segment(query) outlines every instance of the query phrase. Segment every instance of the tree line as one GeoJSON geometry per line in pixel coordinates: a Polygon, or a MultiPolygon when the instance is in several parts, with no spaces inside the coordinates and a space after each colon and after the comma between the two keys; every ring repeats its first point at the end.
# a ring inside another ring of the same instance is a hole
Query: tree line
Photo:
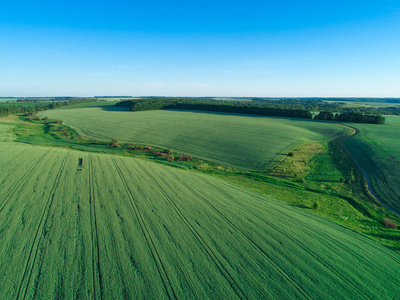
{"type": "Polygon", "coordinates": [[[93,102],[93,99],[78,99],[80,100],[58,101],[47,103],[39,103],[34,106],[20,105],[11,104],[7,105],[0,105],[0,116],[4,116],[16,114],[23,114],[32,116],[36,114],[37,112],[57,108],[74,104],[82,103],[87,102],[93,102]]]}
{"type": "MultiPolygon", "coordinates": [[[[384,124],[385,118],[380,115],[363,114],[358,112],[351,112],[335,113],[331,110],[321,110],[321,108],[327,108],[327,106],[319,100],[311,100],[301,104],[300,99],[292,103],[285,99],[281,100],[255,101],[224,101],[212,100],[208,98],[203,99],[199,98],[194,99],[188,98],[158,98],[154,97],[147,99],[138,99],[123,101],[115,104],[120,107],[127,107],[132,111],[140,111],[170,109],[176,109],[195,110],[219,112],[271,116],[313,119],[313,111],[319,109],[320,111],[314,118],[318,120],[325,120],[362,123],[384,124]],[[308,107],[314,108],[312,110],[308,107]]],[[[334,104],[335,107],[339,104],[334,104]]]]}
{"type": "Polygon", "coordinates": [[[383,124],[385,123],[385,119],[383,116],[379,115],[371,115],[355,112],[339,113],[335,114],[331,112],[325,111],[321,111],[319,114],[314,117],[314,119],[321,120],[341,121],[344,122],[362,123],[379,124],[383,124]]]}

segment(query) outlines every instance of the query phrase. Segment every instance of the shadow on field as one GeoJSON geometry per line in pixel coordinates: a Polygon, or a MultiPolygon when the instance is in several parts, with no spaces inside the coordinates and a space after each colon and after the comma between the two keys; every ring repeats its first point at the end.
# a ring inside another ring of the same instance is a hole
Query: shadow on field
{"type": "Polygon", "coordinates": [[[372,236],[375,236],[381,238],[393,240],[400,240],[398,236],[394,235],[387,234],[377,233],[371,233],[372,236]]]}
{"type": "Polygon", "coordinates": [[[191,113],[197,114],[222,115],[226,116],[228,115],[245,117],[252,118],[270,118],[283,119],[291,121],[295,121],[310,122],[310,121],[317,122],[325,122],[327,121],[313,120],[314,119],[297,118],[278,116],[259,115],[247,114],[232,113],[226,112],[204,111],[200,110],[195,110],[175,109],[162,109],[168,111],[191,113]]]}
{"type": "Polygon", "coordinates": [[[311,209],[311,207],[301,204],[289,204],[290,206],[306,209],[311,209]]]}
{"type": "Polygon", "coordinates": [[[97,106],[92,106],[94,107],[98,107],[102,109],[102,110],[109,111],[129,111],[129,108],[125,107],[118,107],[114,105],[101,105],[97,106]]]}

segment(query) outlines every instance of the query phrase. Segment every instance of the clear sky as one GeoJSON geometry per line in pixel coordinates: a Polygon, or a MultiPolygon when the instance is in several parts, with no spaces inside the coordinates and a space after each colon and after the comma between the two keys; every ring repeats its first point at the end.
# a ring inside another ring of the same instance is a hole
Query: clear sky
{"type": "Polygon", "coordinates": [[[0,96],[53,96],[140,95],[191,96],[267,96],[274,97],[341,96],[400,97],[400,1],[344,1],[340,0],[296,1],[235,1],[204,0],[168,1],[89,1],[75,0],[41,1],[0,0],[0,96]]]}

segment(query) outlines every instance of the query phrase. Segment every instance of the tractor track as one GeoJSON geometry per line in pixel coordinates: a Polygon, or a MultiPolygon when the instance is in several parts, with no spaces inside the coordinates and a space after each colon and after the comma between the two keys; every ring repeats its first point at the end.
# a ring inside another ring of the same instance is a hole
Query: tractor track
{"type": "Polygon", "coordinates": [[[197,298],[195,299],[201,298],[196,292],[197,290],[194,283],[190,276],[186,276],[185,268],[186,270],[186,268],[182,263],[180,259],[178,259],[179,255],[176,250],[171,244],[170,240],[168,238],[165,240],[167,244],[163,246],[168,247],[168,252],[174,257],[177,259],[175,261],[181,273],[184,277],[186,281],[186,282],[190,288],[189,290],[192,294],[190,298],[197,298]]]}
{"type": "MultiPolygon", "coordinates": [[[[251,239],[241,230],[226,217],[213,205],[206,199],[202,196],[195,190],[174,174],[171,173],[173,177],[174,177],[189,190],[198,198],[204,202],[212,210],[231,228],[239,234],[242,238],[244,240],[257,252],[262,256],[266,258],[270,265],[290,283],[296,291],[297,290],[304,298],[313,299],[301,286],[291,279],[289,275],[280,268],[264,250],[259,246],[251,239]]],[[[232,198],[230,196],[226,195],[228,198],[232,198]]]]}
{"type": "Polygon", "coordinates": [[[400,216],[400,213],[386,204],[386,203],[379,198],[375,192],[373,188],[372,183],[367,173],[355,156],[349,149],[349,148],[345,146],[343,142],[347,139],[357,136],[360,132],[357,128],[346,125],[340,125],[350,128],[354,130],[354,133],[343,138],[340,142],[341,145],[346,151],[350,156],[357,166],[363,175],[366,181],[368,189],[371,195],[382,205],[387,209],[399,216],[400,216]]]}
{"type": "Polygon", "coordinates": [[[19,299],[21,295],[23,299],[26,299],[26,295],[30,284],[32,273],[38,254],[42,236],[41,234],[46,223],[54,198],[57,187],[62,173],[65,167],[67,160],[71,153],[72,152],[68,151],[63,160],[60,167],[53,184],[48,198],[41,217],[39,223],[39,225],[36,231],[32,245],[28,256],[28,260],[25,266],[24,272],[20,283],[16,298],[19,299]],[[26,285],[24,290],[22,293],[23,286],[26,278],[26,285]],[[29,266],[31,261],[32,261],[30,268],[29,266]]]}
{"type": "MultiPolygon", "coordinates": [[[[343,278],[343,276],[330,265],[323,260],[319,258],[316,252],[313,251],[308,248],[302,243],[298,239],[294,238],[283,231],[280,228],[264,218],[257,213],[256,210],[249,207],[245,209],[251,213],[260,220],[267,224],[275,230],[296,244],[306,252],[316,259],[319,263],[328,269],[340,280],[354,289],[357,290],[360,295],[364,298],[369,298],[363,291],[358,288],[358,286],[343,278]]],[[[219,190],[237,204],[242,204],[236,200],[228,195],[225,191],[221,191],[218,187],[211,183],[215,188],[219,190]]],[[[211,204],[209,204],[221,217],[227,220],[231,225],[232,223],[228,219],[211,204]]],[[[197,193],[196,194],[198,197],[203,199],[206,203],[210,203],[206,199],[197,193]]],[[[261,251],[263,250],[260,247],[256,245],[261,251]]]]}
{"type": "Polygon", "coordinates": [[[28,169],[24,174],[10,189],[4,198],[2,203],[0,205],[0,212],[2,211],[5,206],[11,198],[11,197],[18,189],[25,180],[29,174],[39,163],[50,151],[50,149],[49,149],[40,156],[28,169]]]}
{"type": "MultiPolygon", "coordinates": [[[[119,276],[122,283],[122,294],[124,299],[131,299],[133,298],[128,295],[129,294],[127,286],[128,286],[124,278],[124,274],[120,255],[119,254],[119,248],[117,247],[112,247],[114,254],[115,259],[116,257],[117,263],[117,267],[119,276]]],[[[94,188],[94,184],[93,167],[92,158],[90,155],[89,162],[90,175],[92,182],[91,181],[90,184],[91,193],[90,194],[93,201],[93,205],[95,205],[95,200],[94,193],[91,192],[95,190],[94,188]]],[[[111,242],[112,245],[116,245],[115,232],[115,230],[110,228],[109,230],[111,242]]],[[[98,271],[99,273],[100,271],[100,267],[98,271]]],[[[92,238],[92,242],[93,244],[93,240],[92,238]]],[[[97,244],[97,248],[98,250],[98,246],[97,244]]],[[[94,272],[93,270],[93,274],[95,274],[94,272]]],[[[97,265],[100,266],[100,264],[97,265]]],[[[110,210],[111,212],[111,207],[110,210]]]]}
{"type": "Polygon", "coordinates": [[[211,259],[212,259],[219,270],[229,283],[236,294],[239,298],[244,299],[248,299],[248,298],[243,291],[239,285],[228,271],[221,260],[213,251],[211,248],[204,240],[195,228],[190,223],[179,208],[176,205],[165,191],[145,168],[140,164],[142,163],[137,162],[139,166],[140,166],[150,179],[161,192],[183,222],[199,243],[208,254],[211,259]]]}
{"type": "Polygon", "coordinates": [[[114,157],[111,157],[125,190],[140,226],[157,268],[162,281],[166,292],[169,299],[177,299],[177,297],[169,278],[167,274],[166,269],[164,265],[157,249],[150,234],[149,230],[146,225],[143,217],[140,211],[130,190],[126,180],[123,174],[114,157]]]}
{"type": "Polygon", "coordinates": [[[91,246],[92,258],[92,273],[93,279],[92,279],[94,299],[103,299],[103,288],[100,258],[99,242],[97,225],[96,204],[95,189],[93,172],[92,155],[89,154],[89,178],[90,200],[89,198],[90,206],[90,214],[91,236],[91,240],[92,248],[91,246]]]}
{"type": "MultiPolygon", "coordinates": [[[[369,263],[370,262],[361,256],[356,252],[348,247],[346,244],[333,240],[327,241],[325,232],[320,232],[312,229],[312,233],[319,237],[322,242],[327,243],[334,244],[346,249],[346,251],[352,254],[365,263],[381,273],[382,273],[382,270],[378,269],[369,263]]],[[[252,194],[238,187],[222,181],[224,185],[232,189],[235,189],[243,193],[247,194],[264,201],[265,203],[265,198],[262,197],[264,196],[252,194]]],[[[390,253],[385,252],[384,254],[390,258],[397,263],[400,263],[399,257],[391,255],[390,253]]],[[[282,210],[277,210],[276,212],[281,215],[285,217],[290,219],[292,216],[281,211],[282,210]]],[[[309,224],[305,222],[298,219],[297,221],[302,224],[305,228],[309,228],[309,224]]],[[[379,251],[382,252],[381,248],[378,247],[374,244],[371,245],[379,251]]],[[[356,232],[353,230],[338,224],[341,227],[351,231],[356,232]]],[[[368,237],[357,232],[356,233],[368,238],[368,237]]],[[[255,209],[250,209],[254,214],[255,209]]],[[[220,189],[213,184],[212,185],[220,190],[220,189]]],[[[235,201],[235,202],[240,204],[239,202],[235,201]]],[[[266,222],[270,224],[267,220],[266,222]]]]}

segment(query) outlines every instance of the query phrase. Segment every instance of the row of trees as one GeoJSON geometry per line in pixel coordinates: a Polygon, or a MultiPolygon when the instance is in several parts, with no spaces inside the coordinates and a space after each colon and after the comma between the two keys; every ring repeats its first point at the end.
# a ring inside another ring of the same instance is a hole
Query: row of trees
{"type": "Polygon", "coordinates": [[[36,106],[20,104],[22,105],[12,104],[4,105],[0,105],[0,116],[5,116],[14,114],[18,114],[33,115],[40,111],[41,111],[58,108],[59,107],[75,104],[86,102],[93,101],[93,99],[79,99],[81,100],[61,101],[54,102],[48,103],[43,103],[37,104],[35,105],[36,106]]]}
{"type": "MultiPolygon", "coordinates": [[[[333,113],[331,109],[327,110],[321,110],[322,107],[326,108],[326,105],[319,100],[307,100],[302,105],[300,100],[296,100],[290,99],[294,103],[290,103],[289,99],[275,100],[268,100],[258,99],[255,101],[218,101],[205,98],[204,99],[198,98],[193,99],[189,98],[151,98],[147,99],[139,99],[123,101],[115,105],[122,107],[127,107],[132,111],[160,110],[161,109],[179,109],[234,113],[258,115],[301,118],[312,119],[313,115],[311,111],[316,110],[321,111],[313,119],[363,123],[384,124],[385,118],[380,115],[365,114],[357,112],[345,111],[341,113],[333,113]],[[314,109],[309,109],[310,106],[314,109]]],[[[338,105],[338,103],[332,105],[334,109],[338,105]]],[[[328,108],[332,108],[328,104],[328,108]]]]}
{"type": "Polygon", "coordinates": [[[257,115],[278,116],[302,118],[312,119],[312,114],[310,111],[303,109],[289,109],[259,105],[255,105],[250,102],[237,102],[217,101],[213,101],[209,99],[196,99],[196,100],[177,98],[153,98],[149,99],[143,99],[123,101],[117,104],[117,106],[124,107],[129,107],[131,111],[159,110],[162,109],[179,109],[196,110],[233,113],[248,114],[257,115]]]}
{"type": "Polygon", "coordinates": [[[314,117],[314,119],[323,120],[333,120],[346,122],[363,123],[379,124],[383,124],[385,123],[385,119],[383,116],[379,115],[369,115],[356,112],[342,113],[335,114],[331,112],[323,111],[322,110],[319,114],[314,117]]]}

